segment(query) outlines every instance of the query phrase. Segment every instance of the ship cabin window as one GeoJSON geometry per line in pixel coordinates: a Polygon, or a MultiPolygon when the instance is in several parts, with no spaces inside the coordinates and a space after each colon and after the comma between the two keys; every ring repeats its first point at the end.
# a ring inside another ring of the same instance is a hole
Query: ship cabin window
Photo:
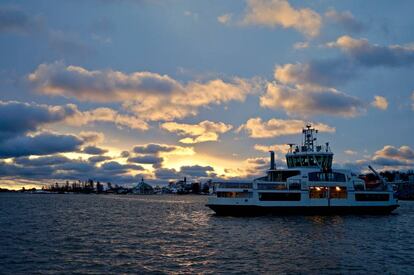
{"type": "Polygon", "coordinates": [[[330,187],[329,194],[330,194],[330,198],[335,199],[347,199],[347,191],[346,187],[340,186],[332,186],[334,187],[330,187]]]}
{"type": "Polygon", "coordinates": [[[285,190],[287,189],[287,185],[284,183],[277,184],[271,183],[258,183],[258,189],[261,190],[285,190]]]}
{"type": "Polygon", "coordinates": [[[300,201],[301,199],[301,193],[282,193],[278,192],[280,193],[259,193],[259,200],[262,201],[300,201]]]}
{"type": "Polygon", "coordinates": [[[252,192],[217,192],[217,197],[224,198],[251,198],[252,196],[252,192]]]}
{"type": "Polygon", "coordinates": [[[331,168],[332,160],[332,156],[328,155],[310,155],[308,156],[291,156],[287,157],[287,164],[289,168],[300,167],[318,167],[331,168]]]}
{"type": "Polygon", "coordinates": [[[252,189],[252,183],[236,182],[220,182],[218,186],[219,188],[223,188],[240,189],[252,189]]]}
{"type": "Polygon", "coordinates": [[[322,199],[327,198],[328,190],[328,188],[323,186],[324,187],[312,186],[310,187],[309,188],[309,198],[312,199],[322,199]]]}
{"type": "Polygon", "coordinates": [[[278,170],[274,171],[270,171],[268,175],[268,177],[269,181],[282,182],[286,182],[288,178],[298,175],[300,175],[300,171],[287,171],[278,170]]]}
{"type": "Polygon", "coordinates": [[[312,172],[308,174],[309,181],[313,181],[330,182],[346,182],[346,179],[345,174],[334,172],[312,172]]]}

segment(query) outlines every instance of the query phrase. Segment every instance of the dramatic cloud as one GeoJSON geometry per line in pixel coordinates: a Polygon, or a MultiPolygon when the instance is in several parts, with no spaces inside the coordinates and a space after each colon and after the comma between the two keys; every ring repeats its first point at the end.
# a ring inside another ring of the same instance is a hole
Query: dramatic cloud
{"type": "Polygon", "coordinates": [[[338,12],[334,9],[330,9],[325,13],[325,17],[330,21],[343,27],[346,31],[351,32],[358,33],[364,30],[365,26],[355,18],[351,12],[349,11],[338,12]]]}
{"type": "Polygon", "coordinates": [[[214,171],[213,167],[209,166],[205,166],[195,165],[193,166],[183,166],[180,168],[180,172],[185,175],[188,175],[194,177],[206,177],[208,176],[208,172],[210,172],[214,171]]]}
{"type": "Polygon", "coordinates": [[[15,164],[26,166],[40,166],[55,165],[59,165],[65,163],[70,162],[70,159],[64,156],[60,155],[55,155],[51,156],[43,156],[35,158],[23,157],[16,158],[14,161],[15,164]]]}
{"type": "Polygon", "coordinates": [[[140,130],[144,131],[150,129],[147,123],[141,119],[134,115],[122,114],[112,109],[104,107],[100,107],[92,110],[82,112],[78,111],[74,116],[70,117],[66,121],[73,125],[84,125],[96,122],[112,123],[121,128],[126,127],[131,129],[140,130]]]}
{"type": "Polygon", "coordinates": [[[208,177],[212,175],[214,175],[214,171],[213,167],[209,166],[205,166],[195,165],[193,166],[182,166],[178,172],[176,169],[160,168],[155,170],[155,174],[156,178],[160,179],[169,180],[174,180],[186,177],[193,178],[201,178],[208,177]]]}
{"type": "Polygon", "coordinates": [[[271,27],[293,28],[310,37],[314,37],[318,35],[322,24],[321,16],[316,12],[308,8],[296,9],[290,5],[287,0],[247,0],[247,6],[246,13],[243,20],[243,23],[249,25],[261,25],[271,27]]]}
{"type": "Polygon", "coordinates": [[[89,71],[79,66],[65,66],[61,61],[51,64],[42,64],[32,73],[28,76],[28,80],[40,93],[50,95],[57,95],[77,98],[78,100],[98,102],[122,102],[125,108],[135,113],[143,120],[171,120],[175,118],[181,118],[191,115],[195,115],[200,107],[205,107],[211,104],[220,104],[232,101],[244,101],[247,95],[256,91],[256,87],[253,82],[238,78],[231,79],[228,83],[218,78],[204,83],[194,82],[183,84],[168,76],[149,72],[136,72],[129,74],[113,70],[99,71],[89,71]]]}
{"type": "Polygon", "coordinates": [[[357,98],[346,94],[331,88],[315,88],[295,86],[297,87],[291,87],[274,83],[269,83],[265,94],[260,97],[260,105],[263,107],[273,109],[281,109],[291,116],[301,116],[306,117],[310,115],[325,114],[348,117],[353,117],[359,114],[365,110],[365,104],[357,98]]]}
{"type": "Polygon", "coordinates": [[[46,124],[51,123],[60,122],[64,120],[68,117],[74,115],[77,111],[75,105],[57,106],[52,106],[24,103],[13,101],[3,102],[5,101],[0,101],[0,140],[33,131],[46,124]]]}
{"type": "MultiPolygon", "coordinates": [[[[275,119],[271,119],[263,122],[261,118],[251,118],[244,124],[239,127],[238,131],[244,130],[248,133],[250,137],[255,138],[269,138],[287,135],[296,135],[301,132],[304,127],[308,122],[300,120],[291,120],[275,119]]],[[[335,128],[329,126],[325,124],[319,123],[313,123],[312,126],[322,132],[335,132],[335,128]]]]}
{"type": "Polygon", "coordinates": [[[69,152],[78,151],[83,143],[81,139],[73,135],[65,135],[50,133],[41,133],[31,136],[27,135],[19,136],[1,141],[0,142],[0,158],[18,157],[22,156],[39,155],[46,155],[65,152],[69,152]]]}
{"type": "Polygon", "coordinates": [[[88,146],[84,148],[83,148],[82,152],[86,154],[95,155],[100,155],[104,154],[108,152],[108,150],[104,149],[94,146],[88,146]]]}
{"type": "Polygon", "coordinates": [[[374,100],[371,104],[373,106],[381,110],[386,110],[388,107],[388,102],[386,98],[382,96],[376,96],[375,95],[374,100]]]}
{"type": "MultiPolygon", "coordinates": [[[[412,169],[414,166],[414,150],[408,146],[405,145],[400,147],[399,148],[391,145],[386,145],[381,149],[377,151],[371,156],[364,156],[366,158],[355,161],[352,163],[345,163],[341,165],[343,166],[357,171],[361,171],[366,170],[368,165],[373,165],[379,167],[380,170],[395,169],[412,169]]],[[[354,156],[357,153],[352,153],[354,156]]]]}
{"type": "Polygon", "coordinates": [[[329,47],[341,49],[344,52],[354,61],[358,62],[360,64],[368,67],[383,66],[395,67],[400,66],[408,66],[414,64],[414,48],[412,45],[408,46],[395,45],[389,46],[382,46],[374,44],[370,44],[367,39],[355,39],[349,36],[340,36],[335,42],[331,42],[327,44],[329,47]]]}
{"type": "Polygon", "coordinates": [[[269,169],[269,159],[267,156],[266,158],[262,157],[255,158],[248,158],[242,161],[240,167],[236,168],[229,169],[225,169],[226,178],[234,180],[251,180],[254,178],[265,175],[266,170],[269,169]]]}
{"type": "Polygon", "coordinates": [[[17,8],[11,7],[0,7],[0,32],[28,33],[39,28],[41,23],[39,18],[35,18],[29,15],[21,10],[17,8]]]}
{"type": "Polygon", "coordinates": [[[137,156],[128,158],[128,162],[143,164],[151,164],[155,167],[161,167],[162,163],[164,159],[162,157],[158,157],[153,155],[144,155],[142,156],[137,156]]]}
{"type": "Polygon", "coordinates": [[[107,156],[91,156],[93,157],[89,157],[88,160],[89,162],[93,163],[97,163],[109,160],[111,160],[111,157],[107,156]]]}
{"type": "Polygon", "coordinates": [[[157,154],[165,152],[171,152],[177,150],[178,147],[177,146],[162,144],[149,143],[151,144],[141,145],[135,146],[133,149],[134,152],[140,154],[157,154]]]}
{"type": "Polygon", "coordinates": [[[414,151],[408,146],[402,146],[398,148],[394,146],[389,145],[385,145],[382,149],[375,152],[374,159],[379,157],[397,159],[403,161],[414,161],[414,151]]]}
{"type": "Polygon", "coordinates": [[[217,141],[220,134],[224,133],[232,129],[232,125],[229,125],[222,122],[213,122],[206,120],[196,124],[187,124],[172,122],[167,122],[162,124],[160,127],[168,131],[176,133],[181,136],[186,136],[179,141],[182,143],[190,144],[210,141],[217,141]]]}
{"type": "MultiPolygon", "coordinates": [[[[152,176],[146,172],[142,166],[131,164],[123,164],[113,161],[104,163],[99,166],[95,164],[103,160],[95,161],[91,161],[90,158],[86,161],[81,159],[71,159],[58,155],[54,156],[30,157],[22,157],[16,158],[11,162],[4,162],[0,161],[0,178],[9,180],[20,179],[36,180],[43,183],[61,180],[74,180],[74,181],[91,179],[96,181],[107,182],[111,182],[115,184],[129,184],[138,182],[143,177],[152,176]]],[[[91,158],[97,158],[102,156],[96,156],[91,158]]]]}
{"type": "Polygon", "coordinates": [[[284,84],[318,87],[332,87],[344,83],[354,76],[355,72],[353,70],[354,66],[345,60],[341,59],[329,59],[325,60],[311,61],[307,63],[286,64],[282,66],[277,66],[274,75],[275,79],[284,84]]]}
{"type": "Polygon", "coordinates": [[[103,133],[91,131],[81,131],[79,135],[79,137],[83,139],[86,144],[99,144],[103,142],[105,137],[103,133]]]}

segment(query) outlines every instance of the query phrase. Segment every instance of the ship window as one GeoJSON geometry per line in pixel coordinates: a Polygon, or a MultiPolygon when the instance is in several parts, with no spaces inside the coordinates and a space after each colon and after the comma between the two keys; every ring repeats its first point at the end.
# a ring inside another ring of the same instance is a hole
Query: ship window
{"type": "Polygon", "coordinates": [[[259,200],[262,201],[300,201],[301,199],[301,193],[259,193],[259,200]]]}
{"type": "Polygon", "coordinates": [[[299,157],[295,157],[294,159],[295,161],[295,165],[296,167],[300,167],[301,165],[301,158],[299,157]]]}
{"type": "Polygon", "coordinates": [[[330,187],[330,198],[337,199],[346,199],[347,197],[347,191],[346,187],[338,186],[333,186],[335,187],[330,187]]]}
{"type": "Polygon", "coordinates": [[[251,189],[252,187],[252,183],[234,182],[220,182],[218,187],[221,188],[230,188],[247,189],[251,189]]]}
{"type": "Polygon", "coordinates": [[[315,162],[315,161],[314,157],[310,156],[312,157],[309,157],[309,166],[317,166],[315,162]]]}
{"type": "Polygon", "coordinates": [[[308,157],[306,156],[305,155],[302,159],[301,157],[302,161],[302,166],[305,167],[309,166],[308,157]]]}
{"type": "Polygon", "coordinates": [[[335,182],[345,182],[346,180],[345,174],[334,172],[312,172],[310,173],[309,174],[309,181],[316,181],[335,182]]]}
{"type": "Polygon", "coordinates": [[[291,157],[288,157],[287,160],[287,164],[289,168],[292,167],[293,167],[293,162],[291,157]]]}
{"type": "Polygon", "coordinates": [[[288,178],[295,176],[300,174],[300,171],[285,171],[279,170],[281,171],[275,170],[277,171],[273,171],[269,172],[268,176],[270,181],[281,182],[286,182],[288,178]]]}
{"type": "Polygon", "coordinates": [[[358,201],[388,201],[389,199],[389,194],[355,194],[355,200],[358,201]]]}
{"type": "Polygon", "coordinates": [[[217,192],[217,197],[226,198],[251,198],[252,196],[252,192],[217,192]]]}
{"type": "Polygon", "coordinates": [[[258,183],[258,189],[261,190],[286,190],[287,188],[286,184],[278,184],[262,183],[258,183]]]}
{"type": "Polygon", "coordinates": [[[327,187],[319,187],[311,186],[313,187],[309,187],[309,198],[312,199],[320,199],[327,198],[327,195],[328,191],[327,187]]]}

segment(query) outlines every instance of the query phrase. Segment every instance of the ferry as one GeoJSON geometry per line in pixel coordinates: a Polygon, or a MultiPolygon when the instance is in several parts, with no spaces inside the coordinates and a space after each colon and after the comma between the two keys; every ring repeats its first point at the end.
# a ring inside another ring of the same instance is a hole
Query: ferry
{"type": "Polygon", "coordinates": [[[301,145],[289,144],[289,149],[286,155],[287,169],[277,169],[275,163],[275,156],[274,151],[270,151],[270,167],[267,171],[267,175],[248,182],[214,182],[214,194],[209,196],[207,206],[215,211],[217,215],[248,216],[271,214],[283,215],[288,214],[309,214],[313,215],[346,214],[389,214],[399,206],[397,197],[391,184],[387,182],[370,166],[369,167],[379,179],[375,184],[365,181],[350,170],[332,168],[333,154],[328,143],[318,145],[316,136],[318,131],[309,124],[302,130],[303,140],[301,145]]]}

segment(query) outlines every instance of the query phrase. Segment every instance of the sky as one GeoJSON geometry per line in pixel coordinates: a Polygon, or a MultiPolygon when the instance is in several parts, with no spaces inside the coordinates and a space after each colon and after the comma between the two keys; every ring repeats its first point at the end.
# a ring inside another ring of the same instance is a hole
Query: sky
{"type": "Polygon", "coordinates": [[[0,5],[0,188],[36,187],[58,181],[91,179],[123,185],[133,185],[143,178],[150,183],[159,184],[184,177],[194,180],[217,179],[251,179],[263,173],[269,164],[268,151],[275,150],[277,167],[285,167],[286,143],[301,143],[301,128],[311,122],[320,131],[318,142],[329,142],[334,153],[334,166],[363,172],[369,163],[379,170],[406,170],[414,168],[414,35],[413,2],[408,0],[390,1],[359,0],[339,1],[329,0],[307,1],[282,0],[212,1],[169,0],[11,1],[4,0],[0,5]]]}

